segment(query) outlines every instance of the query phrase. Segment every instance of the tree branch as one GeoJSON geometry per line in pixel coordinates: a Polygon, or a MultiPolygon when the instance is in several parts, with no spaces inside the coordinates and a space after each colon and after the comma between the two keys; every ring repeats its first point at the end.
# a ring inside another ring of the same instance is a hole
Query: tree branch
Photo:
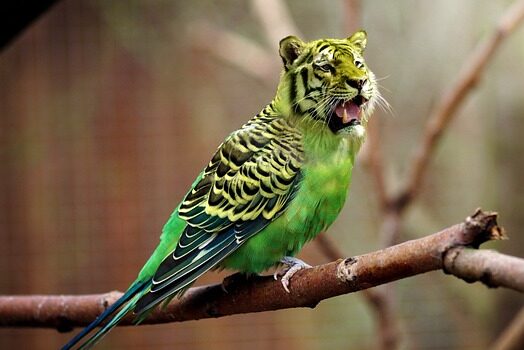
{"type": "Polygon", "coordinates": [[[524,348],[524,307],[519,311],[510,324],[501,334],[491,347],[492,350],[516,350],[524,348]]]}
{"type": "Polygon", "coordinates": [[[286,36],[291,35],[302,37],[302,35],[291,16],[288,6],[281,0],[252,0],[251,2],[253,11],[260,22],[264,31],[266,40],[270,47],[276,47],[276,45],[280,40],[286,36]]]}
{"type": "MultiPolygon", "coordinates": [[[[300,271],[292,278],[291,293],[285,292],[280,283],[269,276],[246,279],[240,275],[234,275],[226,279],[223,284],[192,288],[181,298],[170,303],[165,310],[157,310],[143,323],[151,324],[192,320],[244,313],[258,312],[298,307],[314,307],[322,300],[343,294],[354,292],[400,279],[435,270],[442,269],[449,273],[457,273],[462,278],[462,261],[468,261],[470,255],[462,256],[462,251],[455,257],[456,247],[477,246],[488,240],[499,239],[505,237],[496,222],[497,214],[483,212],[479,210],[463,223],[452,226],[438,233],[419,239],[410,241],[378,251],[337,261],[300,271]],[[446,257],[453,252],[453,258],[446,264],[446,257]],[[223,286],[227,288],[228,292],[223,291],[223,286]]],[[[106,294],[75,296],[8,296],[0,297],[0,326],[9,327],[52,327],[63,331],[88,324],[119,297],[122,293],[112,292],[106,294]]],[[[515,287],[514,283],[509,285],[505,281],[512,278],[522,282],[522,270],[524,260],[514,258],[519,270],[504,269],[504,265],[498,265],[506,279],[489,279],[490,287],[496,286],[515,287]],[[519,272],[520,276],[510,275],[519,272]]],[[[132,324],[132,314],[123,320],[122,325],[132,324]]],[[[519,283],[516,289],[523,290],[524,286],[519,283]]],[[[492,266],[487,264],[486,269],[491,271],[492,266]]],[[[468,273],[467,277],[470,282],[472,276],[468,273]]]]}
{"type": "Polygon", "coordinates": [[[524,20],[524,0],[518,0],[510,7],[501,18],[491,36],[478,44],[476,48],[465,62],[458,74],[458,78],[451,86],[447,87],[443,96],[431,113],[420,145],[416,151],[409,171],[404,189],[399,194],[393,202],[401,212],[411,201],[421,187],[422,181],[432,155],[441,136],[470,91],[474,88],[480,79],[487,65],[492,59],[497,49],[502,43],[524,20]]]}
{"type": "Polygon", "coordinates": [[[279,61],[275,57],[280,39],[291,34],[301,36],[300,32],[292,19],[287,7],[282,0],[251,0],[252,8],[255,15],[259,20],[264,30],[265,38],[272,49],[263,46],[239,34],[212,25],[201,23],[195,23],[190,27],[196,47],[206,50],[222,60],[236,67],[245,73],[268,86],[273,87],[280,72],[279,61]]]}
{"type": "Polygon", "coordinates": [[[280,69],[277,58],[264,47],[253,41],[246,38],[241,35],[209,24],[199,23],[194,23],[190,28],[193,38],[195,48],[208,51],[225,62],[234,66],[248,75],[268,86],[273,86],[276,82],[280,69]]]}
{"type": "Polygon", "coordinates": [[[374,183],[374,187],[377,197],[381,214],[384,214],[389,208],[390,198],[386,184],[384,172],[384,165],[380,141],[380,124],[381,120],[377,118],[372,118],[367,125],[366,140],[359,155],[359,159],[367,172],[369,172],[374,183]]]}
{"type": "MultiPolygon", "coordinates": [[[[381,205],[385,213],[380,235],[384,245],[389,246],[398,242],[401,226],[402,214],[413,201],[420,190],[423,179],[437,145],[446,129],[467,96],[473,89],[480,79],[488,63],[492,60],[497,49],[502,43],[524,20],[524,0],[518,0],[506,11],[499,21],[492,34],[485,40],[480,42],[470,56],[466,60],[458,74],[458,78],[449,87],[445,88],[446,92],[431,112],[423,135],[410,164],[407,179],[401,191],[396,195],[391,197],[387,195],[383,177],[382,161],[378,144],[373,145],[376,149],[370,150],[368,158],[369,168],[374,176],[381,205]]],[[[372,134],[370,140],[377,136],[372,134]]]]}
{"type": "MultiPolygon", "coordinates": [[[[384,167],[377,132],[377,125],[370,124],[368,130],[368,144],[366,150],[365,164],[373,177],[381,209],[384,216],[380,232],[382,246],[390,246],[399,241],[402,222],[402,215],[405,210],[413,201],[420,190],[423,179],[439,140],[460,106],[479,80],[485,68],[504,39],[508,36],[521,24],[524,17],[524,0],[518,0],[510,7],[501,18],[492,35],[486,40],[480,43],[463,65],[458,75],[458,79],[449,87],[445,89],[445,93],[430,114],[423,137],[408,168],[407,180],[399,193],[395,196],[389,196],[384,177],[384,167]]],[[[390,287],[386,286],[390,291],[376,294],[382,298],[379,304],[385,310],[389,310],[389,313],[381,313],[392,315],[391,310],[394,310],[394,298],[390,287]]],[[[381,349],[394,349],[398,347],[398,332],[391,332],[392,337],[382,337],[381,344],[381,349]]],[[[397,326],[394,321],[390,323],[393,329],[397,326]]]]}
{"type": "Polygon", "coordinates": [[[494,287],[503,286],[517,291],[524,292],[524,266],[522,263],[522,259],[506,255],[490,250],[478,250],[462,247],[458,247],[449,250],[445,256],[444,262],[445,272],[452,274],[462,279],[467,282],[473,282],[480,281],[489,287],[494,287]]]}
{"type": "Polygon", "coordinates": [[[362,7],[361,0],[347,0],[343,3],[344,9],[344,28],[346,36],[348,36],[357,30],[361,29],[362,23],[362,10],[361,12],[362,7]]]}

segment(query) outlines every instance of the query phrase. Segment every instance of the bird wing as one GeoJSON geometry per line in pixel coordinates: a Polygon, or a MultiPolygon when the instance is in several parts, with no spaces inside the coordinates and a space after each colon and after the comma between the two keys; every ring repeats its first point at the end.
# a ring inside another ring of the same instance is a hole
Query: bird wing
{"type": "Polygon", "coordinates": [[[259,120],[254,119],[239,130],[230,135],[218,149],[202,174],[201,178],[188,193],[178,209],[178,214],[187,224],[173,252],[162,261],[153,278],[150,291],[142,296],[135,309],[135,313],[143,314],[168,297],[185,290],[194,280],[213,267],[243,244],[249,238],[259,232],[282,213],[296,193],[301,179],[300,171],[303,161],[303,152],[300,132],[290,126],[282,119],[259,120]]]}

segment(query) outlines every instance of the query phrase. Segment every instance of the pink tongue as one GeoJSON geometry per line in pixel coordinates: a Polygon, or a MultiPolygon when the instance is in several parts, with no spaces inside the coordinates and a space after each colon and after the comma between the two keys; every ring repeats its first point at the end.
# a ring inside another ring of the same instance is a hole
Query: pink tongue
{"type": "Polygon", "coordinates": [[[342,119],[343,124],[347,124],[353,120],[360,121],[360,107],[354,103],[350,101],[339,105],[336,107],[335,112],[336,113],[338,117],[342,119]]]}

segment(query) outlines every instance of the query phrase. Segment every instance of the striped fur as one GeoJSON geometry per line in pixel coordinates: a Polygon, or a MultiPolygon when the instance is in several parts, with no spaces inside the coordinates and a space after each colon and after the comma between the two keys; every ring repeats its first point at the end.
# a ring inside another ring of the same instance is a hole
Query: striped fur
{"type": "MultiPolygon", "coordinates": [[[[363,124],[367,122],[368,116],[372,113],[377,102],[386,103],[379,94],[375,76],[369,69],[362,55],[366,45],[366,33],[361,31],[346,39],[324,39],[306,43],[293,36],[285,38],[281,41],[280,53],[284,64],[284,71],[281,89],[286,90],[288,94],[283,94],[282,103],[290,107],[291,111],[302,118],[308,118],[329,124],[332,120],[335,107],[342,102],[357,99],[362,100],[363,124]]],[[[335,132],[348,131],[349,127],[335,130],[335,132]]]]}

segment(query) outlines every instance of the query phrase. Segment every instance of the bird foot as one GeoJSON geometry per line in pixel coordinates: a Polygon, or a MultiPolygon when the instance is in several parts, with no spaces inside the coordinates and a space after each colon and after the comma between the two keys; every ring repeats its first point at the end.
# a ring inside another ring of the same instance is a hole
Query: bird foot
{"type": "Polygon", "coordinates": [[[286,292],[290,293],[289,285],[291,279],[294,274],[300,270],[313,267],[312,266],[297,258],[285,256],[279,261],[286,266],[284,269],[276,271],[273,276],[275,280],[278,280],[278,276],[282,276],[281,281],[282,285],[286,292]]]}

